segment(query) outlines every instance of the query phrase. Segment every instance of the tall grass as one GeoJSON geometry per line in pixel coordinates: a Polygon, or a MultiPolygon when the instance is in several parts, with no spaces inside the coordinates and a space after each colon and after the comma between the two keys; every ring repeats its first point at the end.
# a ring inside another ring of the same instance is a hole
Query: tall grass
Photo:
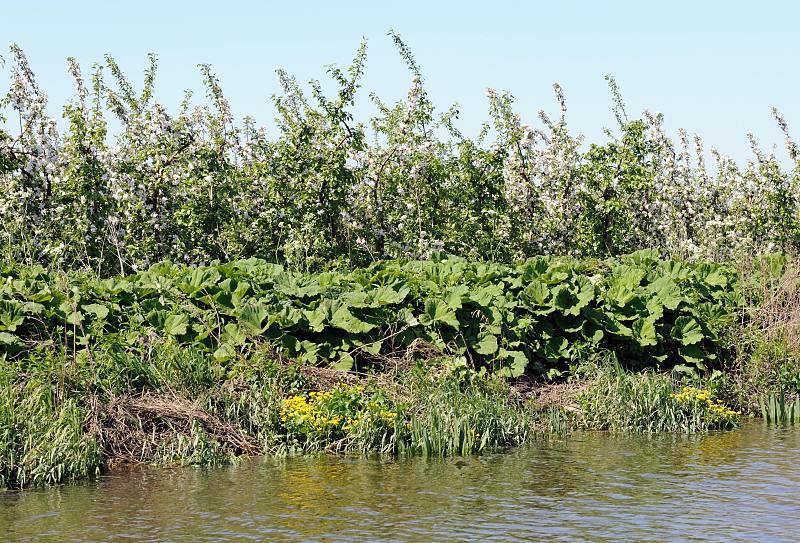
{"type": "Polygon", "coordinates": [[[640,433],[674,432],[691,433],[735,425],[736,416],[728,412],[719,415],[716,410],[717,402],[706,400],[704,395],[699,398],[691,397],[684,400],[680,390],[674,385],[670,376],[650,371],[639,373],[626,373],[617,366],[609,366],[599,370],[587,390],[579,396],[579,403],[583,414],[577,424],[585,429],[640,433]]]}
{"type": "Polygon", "coordinates": [[[730,370],[733,385],[732,394],[742,409],[754,413],[762,412],[763,401],[786,392],[798,394],[800,390],[800,260],[777,256],[745,262],[739,265],[746,302],[739,326],[732,329],[730,341],[736,356],[730,370]]]}
{"type": "Polygon", "coordinates": [[[95,475],[119,463],[210,466],[231,462],[242,455],[322,452],[328,450],[352,454],[391,454],[441,456],[474,454],[522,443],[542,434],[546,417],[516,399],[503,379],[470,371],[454,372],[438,362],[428,366],[407,369],[391,377],[384,375],[360,376],[315,368],[314,375],[329,371],[329,377],[355,383],[338,385],[307,376],[302,367],[284,362],[266,350],[253,349],[249,355],[222,362],[200,349],[182,347],[173,341],[148,337],[129,342],[111,334],[90,352],[57,345],[38,346],[25,357],[4,362],[0,376],[0,488],[56,484],[95,475]],[[335,399],[316,420],[329,426],[293,425],[281,417],[289,398],[307,397],[321,390],[335,399]]]}
{"type": "Polygon", "coordinates": [[[448,375],[440,378],[417,377],[412,389],[412,408],[407,436],[399,445],[399,451],[426,456],[447,456],[479,453],[487,450],[516,445],[527,441],[537,434],[538,420],[532,410],[514,404],[510,397],[508,386],[498,378],[489,376],[476,376],[466,379],[458,375],[448,375]]]}
{"type": "Polygon", "coordinates": [[[84,431],[87,413],[76,398],[69,398],[59,401],[55,398],[51,387],[34,381],[28,385],[11,384],[7,379],[0,386],[0,488],[49,485],[87,477],[99,474],[103,466],[103,460],[98,442],[84,431]]]}
{"type": "Polygon", "coordinates": [[[768,395],[759,399],[759,403],[762,416],[765,421],[770,424],[786,424],[791,425],[800,423],[800,396],[788,396],[783,392],[779,392],[781,393],[768,395]]]}

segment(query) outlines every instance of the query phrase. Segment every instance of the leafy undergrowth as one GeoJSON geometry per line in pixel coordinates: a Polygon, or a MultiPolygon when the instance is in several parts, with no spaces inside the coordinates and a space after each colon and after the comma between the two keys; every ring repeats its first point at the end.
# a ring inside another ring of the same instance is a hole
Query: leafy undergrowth
{"type": "Polygon", "coordinates": [[[280,355],[304,364],[359,370],[413,359],[419,349],[466,357],[476,367],[485,366],[504,376],[533,375],[561,376],[589,353],[609,350],[631,366],[645,367],[682,365],[703,370],[723,353],[722,333],[734,322],[742,301],[734,269],[709,262],[693,263],[661,259],[655,251],[642,251],[616,259],[581,261],[568,258],[536,257],[515,267],[450,258],[441,261],[383,262],[347,273],[300,274],[255,259],[201,267],[179,267],[166,262],[133,276],[103,279],[80,273],[62,274],[7,264],[0,275],[0,358],[24,358],[33,347],[47,343],[65,345],[77,356],[86,356],[100,338],[116,334],[122,344],[133,346],[146,337],[173,338],[183,346],[203,350],[220,363],[248,353],[255,343],[266,342],[280,355]]]}
{"type": "MultiPolygon", "coordinates": [[[[659,259],[653,252],[644,251],[609,261],[580,261],[564,258],[536,258],[514,267],[451,259],[429,262],[385,262],[347,273],[297,274],[257,260],[190,268],[164,263],[134,276],[107,279],[7,265],[0,288],[0,487],[54,484],[95,475],[120,464],[213,466],[251,455],[318,453],[448,456],[481,453],[580,428],[624,432],[694,432],[734,427],[740,419],[743,367],[726,366],[730,341],[744,312],[739,274],[727,266],[659,259]],[[523,380],[536,385],[538,393],[523,392],[523,380]],[[549,394],[541,385],[554,382],[549,394]]],[[[758,335],[764,323],[752,317],[743,321],[747,332],[758,335]]],[[[744,344],[739,357],[757,351],[744,344]]]]}
{"type": "Polygon", "coordinates": [[[521,394],[512,381],[471,367],[464,357],[427,359],[395,373],[356,374],[289,363],[263,344],[247,356],[221,362],[201,348],[185,347],[173,338],[131,348],[110,335],[85,356],[75,356],[62,346],[39,347],[24,358],[7,361],[2,367],[0,397],[0,486],[10,488],[54,484],[93,476],[119,465],[152,464],[208,467],[237,461],[239,457],[267,454],[287,455],[318,453],[442,456],[478,454],[564,434],[575,428],[636,432],[693,432],[735,426],[739,416],[701,388],[678,388],[667,375],[651,373],[634,374],[603,366],[565,397],[569,402],[543,401],[545,395],[521,394]]]}

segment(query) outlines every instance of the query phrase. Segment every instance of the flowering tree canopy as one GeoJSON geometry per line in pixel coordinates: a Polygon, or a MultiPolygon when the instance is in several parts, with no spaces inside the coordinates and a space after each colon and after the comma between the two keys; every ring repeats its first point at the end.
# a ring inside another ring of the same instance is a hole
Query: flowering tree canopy
{"type": "Polygon", "coordinates": [[[754,157],[743,166],[713,149],[714,166],[707,167],[703,142],[681,130],[675,142],[663,130],[663,115],[648,112],[630,121],[614,79],[609,77],[618,129],[603,143],[584,145],[583,137],[569,133],[564,94],[558,83],[553,86],[561,112],[555,120],[540,112],[536,129],[523,123],[510,94],[487,90],[490,120],[473,140],[455,129],[456,107],[439,113],[426,93],[420,68],[399,35],[390,33],[412,76],[407,98],[391,105],[372,95],[378,114],[364,123],[355,119],[352,111],[366,62],[366,44],[362,44],[349,68],[327,70],[339,90],[327,97],[316,80],[306,93],[290,74],[277,70],[283,93],[275,97],[277,135],[271,138],[249,118],[237,122],[210,66],[200,65],[207,96],[203,106],[193,106],[188,92],[178,112],[170,112],[153,98],[157,59],[152,54],[140,93],[108,55],[86,82],[75,59],[67,59],[75,85],[74,99],[62,110],[68,126],[63,134],[45,110],[47,102],[21,49],[12,45],[7,65],[11,76],[10,89],[0,100],[0,241],[5,258],[48,265],[92,268],[104,274],[140,269],[162,260],[195,263],[255,256],[303,269],[362,264],[382,258],[424,258],[441,251],[479,259],[511,261],[543,253],[595,257],[621,254],[648,247],[685,258],[729,258],[739,254],[800,248],[798,202],[800,155],[778,110],[772,112],[784,134],[793,169],[787,171],[774,155],[763,153],[750,135],[754,157]],[[120,123],[121,131],[111,138],[107,124],[112,116],[120,123]]]}

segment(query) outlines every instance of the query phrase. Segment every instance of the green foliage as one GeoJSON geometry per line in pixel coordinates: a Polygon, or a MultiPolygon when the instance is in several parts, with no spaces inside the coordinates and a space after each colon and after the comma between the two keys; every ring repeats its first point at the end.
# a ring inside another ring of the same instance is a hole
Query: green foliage
{"type": "Polygon", "coordinates": [[[9,58],[10,86],[0,98],[0,254],[9,259],[56,268],[94,270],[104,275],[142,270],[164,259],[193,265],[254,257],[280,263],[293,270],[318,271],[337,266],[358,267],[382,259],[426,259],[442,252],[468,258],[510,263],[541,254],[604,258],[653,247],[666,254],[696,259],[800,249],[800,153],[778,111],[772,113],[785,136],[790,162],[760,151],[752,140],[754,156],[742,166],[714,150],[714,168],[707,168],[703,141],[679,129],[676,142],[665,133],[663,115],[644,112],[641,118],[628,118],[616,81],[608,77],[618,128],[585,147],[583,136],[569,131],[565,94],[558,84],[553,85],[560,114],[555,119],[541,112],[538,124],[523,122],[510,93],[487,89],[488,119],[471,139],[458,128],[458,107],[438,110],[426,91],[423,72],[399,34],[389,33],[410,74],[407,95],[392,104],[370,94],[376,113],[367,119],[355,116],[368,54],[362,42],[348,67],[328,67],[329,85],[315,79],[304,85],[280,68],[276,71],[282,91],[273,97],[276,119],[267,130],[248,117],[237,120],[210,65],[199,65],[205,98],[195,99],[191,91],[174,112],[155,100],[156,57],[152,54],[139,91],[111,55],[99,62],[86,82],[76,59],[67,59],[76,93],[62,109],[66,130],[48,112],[47,101],[21,48],[12,44],[9,58]]]}
{"type": "MultiPolygon", "coordinates": [[[[222,362],[207,351],[180,346],[173,338],[158,339],[144,334],[128,345],[118,336],[108,335],[96,344],[91,356],[77,355],[57,344],[38,348],[19,358],[3,362],[0,395],[0,489],[55,484],[99,474],[109,466],[124,462],[193,466],[214,466],[231,462],[246,454],[315,452],[325,450],[355,453],[449,455],[475,453],[522,442],[537,431],[538,420],[528,409],[511,400],[511,389],[500,379],[470,370],[463,360],[446,371],[439,364],[398,374],[395,379],[362,379],[357,385],[310,383],[299,366],[288,365],[265,347],[244,356],[222,362]]],[[[343,375],[335,372],[321,372],[331,378],[343,375]]]]}
{"type": "Polygon", "coordinates": [[[759,398],[759,404],[762,416],[767,423],[774,424],[787,424],[792,425],[800,422],[800,396],[796,395],[792,396],[787,395],[783,392],[776,394],[772,394],[759,398]]]}
{"type": "Polygon", "coordinates": [[[84,432],[87,414],[74,397],[58,401],[57,391],[47,383],[34,379],[21,383],[11,379],[5,369],[0,382],[0,488],[49,485],[98,475],[103,465],[100,448],[95,440],[84,432]]]}
{"type": "Polygon", "coordinates": [[[409,420],[397,445],[401,453],[443,457],[447,456],[475,454],[523,443],[542,433],[539,416],[526,406],[520,406],[515,403],[505,382],[496,376],[477,373],[456,362],[444,374],[436,376],[426,373],[408,376],[412,393],[409,402],[409,420]]]}
{"type": "Polygon", "coordinates": [[[360,452],[375,451],[390,453],[395,452],[398,427],[402,428],[404,419],[403,406],[396,406],[382,390],[374,386],[338,385],[327,391],[312,391],[307,394],[295,395],[284,399],[281,409],[281,422],[285,432],[288,448],[292,450],[311,451],[323,448],[346,451],[355,450],[360,452]]]}
{"type": "Polygon", "coordinates": [[[61,274],[34,267],[6,266],[0,278],[0,351],[7,357],[23,356],[27,347],[53,341],[87,357],[97,340],[112,333],[128,344],[144,333],[174,340],[190,363],[195,351],[211,353],[222,362],[266,342],[284,356],[307,363],[353,369],[375,364],[409,350],[421,340],[444,353],[463,356],[475,366],[487,366],[506,376],[567,370],[572,362],[590,352],[613,351],[627,365],[642,367],[688,364],[704,371],[721,353],[720,335],[734,320],[741,303],[735,274],[729,267],[703,262],[694,264],[660,259],[654,251],[642,251],[615,259],[584,262],[568,258],[536,257],[515,267],[450,258],[433,261],[383,262],[347,273],[302,274],[254,259],[200,267],[183,267],[164,262],[136,275],[103,279],[80,273],[61,274]]]}
{"type": "Polygon", "coordinates": [[[600,369],[587,390],[578,397],[582,414],[578,421],[579,425],[589,429],[623,432],[676,432],[689,433],[714,429],[735,427],[740,415],[715,399],[711,391],[692,387],[677,389],[668,375],[655,373],[651,370],[640,373],[624,373],[619,367],[611,366],[600,369]]]}

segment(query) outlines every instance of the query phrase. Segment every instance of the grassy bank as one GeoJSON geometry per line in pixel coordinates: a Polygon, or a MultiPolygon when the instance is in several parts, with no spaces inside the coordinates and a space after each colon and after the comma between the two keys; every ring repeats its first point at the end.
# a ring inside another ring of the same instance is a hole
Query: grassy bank
{"type": "Polygon", "coordinates": [[[43,347],[3,366],[0,393],[0,487],[11,488],[59,483],[93,476],[118,467],[140,464],[214,466],[248,455],[322,453],[443,456],[474,454],[564,434],[574,428],[594,428],[621,431],[695,431],[735,426],[739,416],[727,410],[720,411],[700,393],[689,398],[664,375],[646,374],[640,377],[609,367],[599,367],[572,393],[543,402],[541,385],[531,389],[516,382],[470,368],[464,358],[434,358],[392,371],[363,375],[287,362],[265,345],[258,345],[248,356],[222,362],[200,349],[183,347],[172,339],[150,339],[133,348],[113,338],[100,341],[88,356],[74,357],[61,346],[43,347]]]}
{"type": "Polygon", "coordinates": [[[104,279],[84,273],[61,273],[23,266],[6,265],[0,295],[0,486],[9,488],[56,483],[92,476],[120,465],[138,464],[214,466],[248,455],[317,453],[447,456],[478,453],[581,429],[620,432],[694,432],[736,427],[742,416],[769,411],[771,419],[790,417],[797,385],[794,308],[798,282],[794,265],[779,257],[760,260],[747,269],[660,259],[650,251],[602,261],[543,258],[512,267],[453,259],[433,262],[386,262],[348,273],[302,274],[254,260],[197,268],[161,264],[141,274],[104,279]]]}
{"type": "Polygon", "coordinates": [[[95,346],[90,356],[74,357],[60,346],[38,349],[23,358],[3,364],[0,393],[0,488],[50,484],[93,475],[121,464],[197,465],[208,466],[234,461],[240,455],[311,453],[321,451],[364,454],[418,454],[432,456],[469,454],[522,443],[545,430],[546,419],[523,403],[500,378],[480,375],[451,360],[418,365],[390,374],[362,375],[287,363],[266,347],[257,346],[249,356],[222,362],[200,349],[182,347],[173,340],[156,340],[133,348],[110,338],[95,346]]]}

